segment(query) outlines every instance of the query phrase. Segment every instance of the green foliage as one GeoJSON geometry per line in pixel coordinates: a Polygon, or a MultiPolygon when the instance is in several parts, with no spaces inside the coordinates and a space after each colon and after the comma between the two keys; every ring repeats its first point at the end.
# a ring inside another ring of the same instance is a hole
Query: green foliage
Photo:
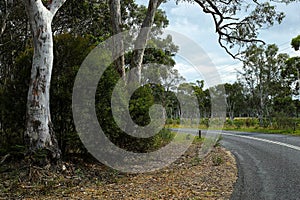
{"type": "Polygon", "coordinates": [[[232,84],[227,83],[225,84],[224,84],[226,96],[227,110],[227,116],[231,118],[229,119],[233,119],[236,116],[246,113],[245,107],[246,101],[245,97],[243,94],[244,91],[242,90],[244,89],[241,83],[236,82],[232,84]]]}
{"type": "Polygon", "coordinates": [[[196,166],[200,164],[202,160],[202,159],[198,157],[194,157],[196,158],[193,158],[190,162],[192,166],[196,166]]]}
{"type": "Polygon", "coordinates": [[[150,122],[150,117],[148,113],[150,108],[154,103],[154,98],[152,94],[151,88],[148,85],[141,87],[134,92],[129,103],[129,110],[130,114],[135,122],[139,125],[141,126],[145,126],[149,124],[150,122]]]}
{"type": "MultiPolygon", "coordinates": [[[[129,151],[138,152],[147,152],[152,151],[164,145],[170,141],[172,137],[172,133],[168,130],[164,129],[155,135],[149,138],[136,138],[129,135],[121,130],[117,125],[114,119],[111,108],[111,98],[112,92],[115,87],[115,85],[119,79],[119,76],[115,70],[110,66],[104,73],[99,82],[96,97],[96,111],[99,122],[102,129],[108,138],[115,144],[120,147],[129,151]]],[[[154,103],[156,101],[154,97],[153,88],[149,85],[145,85],[134,92],[132,96],[128,105],[131,117],[135,123],[141,126],[145,126],[150,123],[149,109],[154,103]]],[[[121,94],[119,103],[127,104],[124,99],[123,100],[121,94]]]]}
{"type": "Polygon", "coordinates": [[[254,127],[259,126],[259,120],[256,118],[250,118],[246,117],[248,118],[235,118],[234,120],[228,119],[226,119],[225,128],[229,128],[230,127],[236,129],[240,129],[244,127],[254,127]]]}
{"type": "Polygon", "coordinates": [[[216,154],[212,155],[212,161],[214,166],[219,166],[224,163],[224,159],[219,155],[216,154]]]}
{"type": "Polygon", "coordinates": [[[248,127],[252,127],[257,125],[258,124],[258,120],[254,118],[246,118],[245,122],[245,126],[248,127]]]}
{"type": "MultiPolygon", "coordinates": [[[[205,118],[209,116],[211,112],[211,111],[210,93],[208,89],[204,90],[204,81],[202,80],[197,80],[196,83],[192,87],[197,98],[199,107],[200,115],[201,117],[205,118]]],[[[203,122],[205,123],[200,122],[208,127],[208,122],[203,122]]]]}
{"type": "Polygon", "coordinates": [[[221,143],[220,143],[223,138],[222,135],[219,135],[214,145],[214,147],[218,147],[221,146],[221,143]]]}
{"type": "MultiPolygon", "coordinates": [[[[259,31],[263,28],[268,28],[272,26],[276,23],[281,23],[285,16],[283,12],[276,10],[276,1],[260,1],[259,4],[256,0],[250,1],[237,0],[233,1],[204,1],[182,0],[176,0],[177,3],[182,1],[187,2],[195,3],[199,5],[203,10],[207,14],[212,16],[215,21],[215,28],[217,31],[219,44],[234,58],[241,56],[242,51],[254,43],[264,43],[258,39],[259,31]]],[[[294,1],[285,0],[287,1],[281,1],[279,2],[289,3],[294,1]]]]}
{"type": "Polygon", "coordinates": [[[289,114],[282,112],[284,113],[277,113],[272,117],[272,121],[266,118],[263,119],[264,123],[264,127],[260,127],[260,123],[258,118],[235,118],[234,121],[227,119],[225,125],[225,129],[228,130],[233,130],[246,131],[255,132],[276,133],[298,133],[300,129],[299,125],[299,118],[293,118],[289,116],[287,115],[289,114]]]}
{"type": "MultiPolygon", "coordinates": [[[[54,130],[57,134],[59,143],[64,154],[71,145],[73,150],[83,149],[80,141],[76,133],[72,117],[71,101],[72,97],[72,90],[75,77],[80,65],[93,46],[91,42],[92,39],[88,36],[84,37],[75,37],[70,34],[63,34],[55,37],[54,39],[54,43],[56,47],[54,52],[55,56],[51,86],[51,98],[50,102],[52,118],[52,122],[54,123],[54,130]]],[[[2,145],[13,146],[23,144],[23,134],[25,130],[24,124],[26,119],[25,114],[27,94],[29,83],[30,73],[33,51],[33,47],[28,47],[25,51],[21,52],[17,58],[16,63],[11,73],[14,78],[7,80],[5,87],[1,91],[3,95],[0,96],[1,100],[0,104],[1,110],[1,123],[3,132],[1,136],[1,141],[2,145]]]]}
{"type": "MultiPolygon", "coordinates": [[[[62,153],[87,153],[76,132],[71,112],[72,88],[76,74],[83,60],[95,45],[111,36],[111,26],[109,9],[106,1],[68,0],[58,12],[53,22],[54,40],[54,65],[51,86],[51,112],[54,128],[62,153]]],[[[299,70],[299,56],[287,60],[287,55],[279,54],[276,45],[261,46],[251,45],[245,52],[245,75],[245,84],[236,83],[225,85],[227,102],[227,113],[231,120],[226,120],[226,126],[237,129],[259,127],[259,122],[257,118],[232,119],[237,116],[242,116],[260,117],[265,127],[277,129],[295,130],[299,129],[299,120],[290,117],[298,117],[300,110],[299,100],[293,100],[290,89],[294,95],[299,93],[299,84],[297,77],[299,70]],[[296,84],[294,88],[290,86],[296,84]]],[[[16,0],[10,9],[13,14],[9,15],[6,31],[0,37],[0,57],[1,61],[0,74],[0,155],[9,152],[23,152],[23,137],[26,119],[25,112],[33,50],[32,46],[28,45],[31,41],[25,12],[21,1],[16,0]]],[[[155,16],[154,25],[142,64],[156,63],[171,66],[163,72],[155,70],[144,70],[155,77],[159,73],[159,84],[148,84],[136,90],[130,100],[128,107],[134,122],[143,127],[150,123],[149,108],[155,103],[160,103],[166,108],[167,124],[180,125],[180,105],[173,90],[176,87],[184,80],[174,68],[175,62],[173,58],[179,48],[172,43],[172,36],[160,40],[158,36],[169,23],[164,11],[158,10],[155,16]]],[[[174,136],[171,132],[165,129],[148,139],[138,139],[130,136],[118,128],[112,115],[111,106],[111,93],[120,76],[112,68],[108,68],[99,83],[96,98],[97,102],[95,106],[100,124],[108,137],[117,145],[128,150],[136,152],[145,152],[152,151],[168,143],[174,136]]],[[[221,23],[226,29],[227,37],[220,35],[219,41],[227,43],[232,47],[239,45],[245,48],[243,40],[251,41],[256,38],[257,28],[273,25],[275,21],[281,22],[284,14],[275,12],[275,7],[266,3],[258,4],[242,24],[238,23],[227,26],[221,23]]],[[[199,80],[195,83],[185,83],[180,85],[178,92],[182,92],[187,86],[192,88],[185,97],[194,94],[198,100],[201,119],[200,126],[207,128],[211,123],[220,124],[218,120],[208,120],[211,114],[210,91],[204,87],[204,81],[199,80]]],[[[129,30],[133,27],[138,27],[143,21],[147,9],[143,6],[139,6],[132,0],[123,0],[121,4],[123,30],[129,30]]],[[[246,2],[238,1],[233,1],[226,5],[220,1],[215,1],[216,8],[221,9],[224,15],[236,15],[246,2]]],[[[291,43],[295,50],[299,50],[300,36],[296,36],[291,43]]],[[[126,64],[131,63],[131,51],[126,56],[126,64]]],[[[45,152],[38,152],[37,158],[45,158],[45,152]]],[[[203,1],[204,7],[211,8],[212,4],[203,1]]],[[[125,103],[125,99],[121,99],[121,103],[125,103]]]]}
{"type": "Polygon", "coordinates": [[[282,77],[282,73],[286,67],[285,62],[288,58],[288,54],[278,54],[278,47],[273,44],[264,46],[264,45],[256,46],[258,45],[253,45],[246,50],[244,54],[244,59],[245,59],[243,67],[244,72],[241,74],[241,78],[240,80],[243,85],[245,89],[245,96],[247,96],[247,101],[249,101],[249,105],[254,115],[260,119],[260,126],[266,126],[269,124],[264,122],[264,117],[271,121],[271,117],[276,111],[276,103],[280,103],[279,99],[283,99],[288,100],[291,96],[290,89],[290,85],[287,85],[282,77]]]}
{"type": "Polygon", "coordinates": [[[204,125],[207,129],[209,126],[209,119],[207,118],[202,118],[200,121],[200,125],[204,125]]]}
{"type": "Polygon", "coordinates": [[[287,116],[286,113],[277,113],[274,118],[275,118],[273,127],[276,129],[292,130],[295,131],[297,127],[297,123],[296,120],[287,116]]]}
{"type": "Polygon", "coordinates": [[[1,138],[0,142],[1,146],[8,148],[15,145],[23,143],[23,136],[25,121],[26,101],[30,75],[30,67],[33,49],[29,48],[23,52],[16,58],[16,62],[11,70],[11,74],[12,78],[5,80],[5,85],[0,86],[1,90],[0,101],[1,114],[0,119],[1,127],[0,134],[1,138]]]}
{"type": "Polygon", "coordinates": [[[52,121],[54,125],[54,130],[57,136],[59,143],[59,145],[63,153],[78,152],[76,153],[86,152],[76,132],[73,120],[72,111],[72,91],[76,75],[82,62],[94,46],[92,42],[94,40],[88,35],[84,37],[79,36],[75,37],[70,34],[62,34],[55,37],[54,42],[55,47],[54,58],[54,66],[52,74],[50,102],[52,121]]]}
{"type": "Polygon", "coordinates": [[[243,121],[238,120],[234,120],[233,122],[234,126],[236,126],[237,129],[240,129],[243,124],[244,124],[243,121]]]}
{"type": "Polygon", "coordinates": [[[296,56],[298,57],[292,57],[286,60],[285,62],[286,66],[285,67],[282,71],[282,77],[286,80],[287,84],[291,87],[292,90],[294,95],[299,95],[300,93],[300,83],[298,79],[299,74],[300,70],[300,57],[296,56]]]}
{"type": "Polygon", "coordinates": [[[298,36],[292,39],[291,44],[293,48],[297,51],[299,50],[300,42],[300,35],[298,35],[298,36]]]}

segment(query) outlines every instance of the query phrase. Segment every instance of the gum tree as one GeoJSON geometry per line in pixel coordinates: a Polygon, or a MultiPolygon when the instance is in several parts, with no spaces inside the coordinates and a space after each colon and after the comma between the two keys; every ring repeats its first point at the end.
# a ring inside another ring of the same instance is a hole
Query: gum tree
{"type": "Polygon", "coordinates": [[[26,143],[29,145],[30,150],[34,151],[38,149],[45,149],[49,150],[51,157],[55,159],[60,158],[60,153],[51,122],[49,100],[50,83],[53,64],[53,44],[52,29],[51,25],[53,18],[58,10],[66,0],[51,0],[47,2],[44,2],[40,0],[24,0],[25,6],[29,21],[33,38],[34,53],[33,57],[31,73],[27,102],[26,116],[27,118],[25,136],[26,143]]]}
{"type": "MultiPolygon", "coordinates": [[[[290,86],[294,85],[294,88],[292,88],[293,92],[293,94],[297,96],[298,95],[300,94],[300,57],[298,56],[294,57],[292,57],[286,60],[286,67],[283,71],[282,74],[283,76],[290,86]]],[[[297,51],[299,50],[300,42],[300,35],[296,36],[298,37],[293,38],[291,42],[291,46],[297,51]]]]}
{"type": "MultiPolygon", "coordinates": [[[[135,76],[138,78],[139,82],[141,82],[141,76],[142,64],[147,42],[149,38],[152,25],[153,27],[154,19],[155,15],[159,7],[165,0],[149,0],[149,1],[145,17],[140,27],[140,30],[134,44],[135,49],[137,49],[133,51],[130,67],[132,68],[136,67],[137,69],[135,76]]],[[[120,0],[110,0],[109,3],[111,16],[112,30],[113,34],[117,34],[122,32],[122,24],[121,19],[122,17],[120,0]]],[[[125,67],[124,56],[119,57],[114,63],[117,70],[121,76],[125,77],[125,67]]],[[[114,51],[120,50],[122,51],[124,47],[123,43],[123,39],[120,37],[114,41],[115,45],[116,43],[114,51]]]]}
{"type": "Polygon", "coordinates": [[[255,43],[264,44],[264,41],[260,40],[258,36],[260,29],[264,29],[270,27],[276,23],[276,22],[281,23],[285,15],[281,12],[277,12],[275,4],[282,3],[288,4],[292,2],[300,2],[297,0],[272,0],[268,1],[264,0],[257,1],[257,0],[248,1],[240,0],[176,0],[176,3],[184,2],[188,2],[199,6],[202,12],[211,16],[214,24],[216,34],[218,35],[218,41],[221,47],[224,48],[227,53],[234,58],[242,60],[243,50],[255,43]]]}
{"type": "Polygon", "coordinates": [[[262,126],[264,117],[270,118],[273,111],[272,105],[275,99],[286,94],[280,94],[285,92],[285,88],[282,82],[281,73],[285,65],[284,63],[288,58],[288,54],[279,54],[277,46],[273,44],[265,46],[266,45],[254,45],[250,47],[246,50],[244,55],[243,70],[242,77],[241,81],[248,91],[250,96],[250,101],[260,121],[260,125],[262,126]]]}

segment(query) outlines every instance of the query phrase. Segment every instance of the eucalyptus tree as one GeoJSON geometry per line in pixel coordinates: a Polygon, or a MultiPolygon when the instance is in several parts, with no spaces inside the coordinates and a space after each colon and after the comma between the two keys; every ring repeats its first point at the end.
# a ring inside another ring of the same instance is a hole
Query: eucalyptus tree
{"type": "Polygon", "coordinates": [[[121,4],[120,0],[109,0],[110,17],[111,19],[112,34],[116,36],[113,39],[113,50],[112,54],[113,58],[117,57],[115,61],[114,62],[115,67],[120,76],[125,80],[125,57],[126,56],[122,55],[118,57],[117,58],[118,54],[117,52],[123,52],[124,50],[124,42],[122,36],[122,23],[121,8],[121,4]]]}
{"type": "Polygon", "coordinates": [[[164,0],[149,0],[149,2],[147,12],[142,24],[141,23],[141,28],[134,45],[135,47],[135,51],[133,51],[133,56],[131,64],[131,68],[137,67],[136,68],[138,69],[137,72],[136,76],[138,77],[140,83],[141,79],[141,74],[143,58],[148,38],[149,40],[149,35],[154,22],[155,13],[156,13],[159,7],[164,0]]]}
{"type": "Polygon", "coordinates": [[[276,22],[281,23],[285,16],[283,12],[278,12],[276,9],[276,4],[281,3],[287,4],[293,2],[298,2],[298,0],[272,0],[268,1],[264,0],[259,1],[255,0],[250,1],[238,0],[176,0],[177,3],[183,2],[187,2],[198,5],[203,12],[211,16],[214,24],[216,34],[218,35],[218,41],[221,47],[224,48],[227,53],[234,58],[242,59],[243,50],[255,43],[260,43],[264,44],[264,42],[258,38],[259,31],[262,29],[268,28],[275,24],[276,22]]]}
{"type": "Polygon", "coordinates": [[[207,118],[210,114],[210,98],[209,91],[207,88],[205,91],[204,86],[204,80],[198,80],[197,79],[196,84],[193,85],[194,93],[197,98],[199,107],[200,115],[200,117],[207,118]]]}
{"type": "MultiPolygon", "coordinates": [[[[8,144],[23,144],[23,137],[25,132],[26,110],[26,103],[30,77],[30,69],[32,65],[32,52],[33,45],[31,37],[31,32],[29,22],[23,0],[8,0],[7,3],[10,12],[6,20],[6,29],[0,37],[0,109],[0,122],[4,137],[9,139],[12,143],[7,142],[8,144]]],[[[53,20],[52,27],[52,32],[56,35],[68,32],[74,36],[80,35],[84,37],[88,34],[93,34],[94,41],[90,42],[90,46],[95,41],[98,41],[108,37],[109,30],[105,23],[109,18],[105,13],[109,14],[106,3],[94,7],[86,1],[77,1],[71,0],[64,4],[60,9],[53,20]],[[103,20],[101,30],[97,25],[91,23],[91,20],[103,20]],[[72,10],[75,12],[70,12],[72,10]]],[[[5,13],[3,10],[6,2],[2,1],[0,3],[1,14],[5,13]]],[[[42,1],[46,5],[48,2],[42,1]]],[[[80,60],[78,56],[75,60],[80,60]]],[[[65,47],[67,44],[65,39],[65,47]]],[[[55,66],[59,68],[63,66],[55,66]]],[[[51,114],[55,110],[51,110],[51,114]]],[[[53,48],[57,51],[59,49],[53,48]]],[[[69,53],[73,51],[68,50],[69,53]]],[[[66,48],[61,49],[66,50],[66,48]]]]}
{"type": "Polygon", "coordinates": [[[51,122],[50,111],[50,83],[53,65],[53,40],[51,23],[56,13],[66,0],[51,0],[47,2],[44,2],[40,0],[25,0],[24,2],[30,25],[33,38],[34,51],[32,64],[31,75],[27,100],[27,108],[26,112],[27,120],[26,125],[25,138],[31,150],[46,149],[50,151],[50,155],[55,159],[60,157],[60,152],[55,135],[53,130],[53,126],[51,122]]]}
{"type": "MultiPolygon", "coordinates": [[[[1,96],[1,116],[0,120],[1,128],[5,128],[8,135],[12,131],[18,133],[20,139],[24,133],[25,116],[29,119],[24,110],[19,108],[16,104],[26,106],[26,97],[24,98],[30,77],[24,78],[23,85],[20,85],[20,81],[14,79],[28,75],[27,70],[32,63],[27,55],[31,55],[32,48],[37,46],[33,44],[30,38],[30,33],[37,33],[30,28],[28,20],[22,1],[18,0],[14,0],[11,12],[15,15],[9,15],[6,28],[0,39],[1,47],[0,45],[1,68],[0,82],[1,84],[0,92],[1,96]],[[11,126],[16,121],[16,129],[11,126]],[[19,64],[22,59],[24,64],[19,64]],[[9,98],[14,101],[9,102],[9,98]],[[14,119],[14,115],[19,117],[14,119]]],[[[65,33],[75,40],[79,36],[89,39],[91,46],[103,41],[111,36],[111,27],[109,7],[105,0],[83,1],[68,0],[57,12],[53,19],[52,28],[52,32],[57,36],[61,35],[65,33]]],[[[140,8],[131,0],[125,0],[121,2],[121,7],[123,28],[126,30],[130,27],[140,25],[146,12],[146,8],[140,8]]],[[[61,62],[60,54],[65,53],[60,50],[72,52],[66,48],[69,44],[69,40],[60,40],[60,44],[54,45],[62,49],[54,48],[57,59],[57,63],[61,62]]],[[[155,27],[162,27],[164,23],[168,22],[164,13],[159,11],[156,14],[160,16],[154,21],[159,25],[155,27]]],[[[160,62],[173,62],[170,56],[166,56],[162,55],[160,62]]],[[[155,51],[159,52],[164,50],[150,50],[145,53],[148,60],[155,51]]],[[[50,2],[42,1],[42,5],[45,6],[45,13],[50,7],[50,2]]],[[[26,130],[27,142],[33,144],[31,137],[26,130]]],[[[72,61],[59,66],[53,66],[57,68],[68,66],[72,61]]],[[[52,94],[54,94],[58,88],[52,88],[52,94]]],[[[51,109],[52,113],[56,111],[55,106],[51,109]]],[[[80,60],[82,56],[78,56],[75,60],[80,60]]],[[[49,72],[47,78],[53,76],[49,72]]],[[[35,151],[35,146],[30,148],[35,151]]],[[[60,113],[54,113],[56,117],[60,113]]],[[[165,47],[159,47],[163,49],[168,49],[165,47]]],[[[50,44],[48,48],[53,48],[50,44]]],[[[40,71],[38,71],[37,75],[40,75],[40,71]]],[[[41,39],[37,42],[43,42],[41,39]]],[[[59,132],[58,136],[62,135],[59,132]]],[[[61,85],[58,87],[65,87],[61,85]]],[[[46,147],[48,149],[53,149],[46,147]]]]}
{"type": "Polygon", "coordinates": [[[300,84],[299,80],[300,64],[300,57],[296,56],[298,57],[293,57],[289,58],[285,61],[286,67],[282,70],[281,74],[283,78],[289,87],[293,94],[293,95],[297,95],[296,96],[300,94],[300,84]]]}
{"type": "Polygon", "coordinates": [[[236,82],[232,84],[228,83],[224,83],[227,108],[227,115],[229,116],[230,120],[231,120],[235,119],[233,118],[240,115],[245,111],[245,98],[243,92],[243,85],[240,83],[236,82]]]}
{"type": "MultiPolygon", "coordinates": [[[[151,27],[153,26],[155,15],[159,7],[164,0],[149,0],[149,1],[146,13],[140,26],[140,29],[134,43],[134,50],[132,54],[132,60],[131,58],[130,68],[137,68],[135,76],[141,83],[141,78],[142,64],[145,51],[148,39],[151,31],[151,27]]],[[[123,32],[121,19],[122,17],[121,8],[120,10],[121,5],[120,0],[110,0],[109,2],[111,15],[112,29],[113,34],[117,34],[123,32]]],[[[121,76],[125,76],[124,56],[120,56],[116,61],[115,64],[118,71],[121,76]]],[[[124,48],[123,40],[120,35],[114,42],[116,45],[114,51],[121,50],[124,48]]]]}
{"type": "Polygon", "coordinates": [[[300,35],[298,35],[298,36],[292,39],[291,44],[293,48],[297,51],[299,50],[300,44],[300,35]]]}
{"type": "MultiPolygon", "coordinates": [[[[300,57],[298,56],[294,57],[292,57],[287,60],[286,61],[286,68],[283,70],[282,74],[291,87],[293,94],[297,96],[300,95],[300,57]]],[[[299,50],[300,42],[300,35],[298,35],[298,36],[292,39],[291,44],[293,48],[297,51],[299,50]]]]}
{"type": "Polygon", "coordinates": [[[255,111],[260,121],[260,125],[263,125],[263,118],[265,117],[269,118],[272,112],[272,108],[273,100],[280,95],[281,95],[281,91],[284,91],[284,87],[281,76],[281,72],[285,64],[284,63],[288,56],[287,54],[278,54],[278,47],[273,44],[271,45],[258,45],[260,46],[254,45],[250,46],[244,53],[243,71],[245,71],[240,75],[242,76],[240,80],[247,90],[250,97],[250,101],[251,105],[255,111]]]}
{"type": "MultiPolygon", "coordinates": [[[[295,116],[299,117],[300,105],[300,101],[299,97],[300,93],[300,57],[298,56],[294,56],[296,57],[292,57],[286,60],[285,64],[286,64],[285,68],[282,71],[282,76],[292,92],[294,100],[293,101],[294,106],[296,107],[296,111],[295,116]]],[[[300,42],[300,35],[298,35],[298,36],[292,39],[291,44],[293,48],[297,51],[299,50],[300,42]]],[[[291,104],[290,102],[289,107],[291,104]]]]}

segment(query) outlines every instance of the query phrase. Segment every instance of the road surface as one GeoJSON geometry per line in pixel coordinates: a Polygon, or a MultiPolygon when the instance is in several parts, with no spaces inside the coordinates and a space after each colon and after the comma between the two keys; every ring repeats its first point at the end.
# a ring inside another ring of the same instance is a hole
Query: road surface
{"type": "Polygon", "coordinates": [[[239,132],[223,131],[223,139],[221,142],[222,146],[231,151],[236,157],[238,168],[238,179],[233,192],[231,199],[236,200],[300,200],[300,137],[274,134],[248,133],[239,132]]]}

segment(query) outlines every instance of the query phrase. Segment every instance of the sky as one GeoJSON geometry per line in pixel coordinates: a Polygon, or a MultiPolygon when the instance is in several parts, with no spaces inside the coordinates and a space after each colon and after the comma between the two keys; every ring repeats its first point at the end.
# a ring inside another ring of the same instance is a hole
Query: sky
{"type": "MultiPolygon", "coordinates": [[[[240,61],[234,59],[229,55],[225,51],[218,43],[218,36],[214,30],[214,25],[211,16],[203,13],[197,4],[180,3],[176,5],[174,0],[172,0],[161,5],[160,8],[165,11],[169,21],[169,26],[167,29],[177,32],[186,36],[196,42],[204,51],[209,57],[216,68],[221,78],[221,82],[226,83],[234,83],[237,79],[237,71],[242,71],[242,65],[240,61]]],[[[279,53],[287,53],[291,56],[295,56],[300,54],[299,52],[295,52],[291,47],[290,43],[292,38],[300,34],[300,3],[293,3],[288,5],[282,4],[277,4],[277,9],[284,12],[287,15],[280,25],[276,24],[272,27],[266,30],[261,30],[258,38],[263,40],[268,44],[276,44],[279,48],[279,53]]],[[[180,74],[184,76],[188,82],[195,82],[196,80],[203,79],[191,64],[183,59],[176,57],[176,64],[175,68],[179,70],[180,74]]],[[[137,0],[136,3],[143,4],[149,2],[144,0],[137,0]]]]}

